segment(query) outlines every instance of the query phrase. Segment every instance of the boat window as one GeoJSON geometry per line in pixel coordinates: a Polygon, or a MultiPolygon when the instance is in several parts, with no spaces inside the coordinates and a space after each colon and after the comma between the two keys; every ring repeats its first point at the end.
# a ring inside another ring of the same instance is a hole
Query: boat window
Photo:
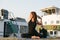
{"type": "Polygon", "coordinates": [[[47,21],[45,21],[45,24],[47,24],[47,21]]]}
{"type": "Polygon", "coordinates": [[[55,23],[53,22],[55,21],[51,21],[51,24],[55,23]]]}
{"type": "Polygon", "coordinates": [[[4,19],[8,19],[8,11],[3,9],[1,9],[1,15],[2,15],[4,19]]]}
{"type": "Polygon", "coordinates": [[[52,9],[52,13],[55,13],[55,9],[52,9]]]}
{"type": "Polygon", "coordinates": [[[12,28],[11,30],[11,25],[8,24],[8,22],[4,22],[4,37],[8,37],[10,33],[11,35],[13,32],[12,28]]]}
{"type": "Polygon", "coordinates": [[[57,33],[57,31],[54,31],[55,36],[57,33]]]}
{"type": "Polygon", "coordinates": [[[27,33],[28,31],[28,27],[23,25],[21,25],[20,28],[20,33],[27,33]]]}
{"type": "Polygon", "coordinates": [[[56,23],[59,24],[59,20],[57,20],[56,23]]]}
{"type": "Polygon", "coordinates": [[[50,34],[53,35],[53,31],[50,31],[50,34]]]}
{"type": "Polygon", "coordinates": [[[4,37],[8,37],[10,34],[14,33],[18,33],[18,31],[19,29],[17,24],[14,24],[10,22],[4,22],[4,37]]]}
{"type": "Polygon", "coordinates": [[[48,13],[51,14],[51,10],[49,8],[48,13]]]}

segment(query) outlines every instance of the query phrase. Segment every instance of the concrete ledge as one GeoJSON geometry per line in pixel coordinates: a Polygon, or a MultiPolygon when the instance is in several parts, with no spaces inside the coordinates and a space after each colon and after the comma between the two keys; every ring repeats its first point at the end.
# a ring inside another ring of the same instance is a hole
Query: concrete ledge
{"type": "Polygon", "coordinates": [[[10,37],[11,38],[0,38],[0,40],[18,40],[18,38],[14,38],[10,37]]]}
{"type": "Polygon", "coordinates": [[[0,40],[60,40],[60,38],[46,38],[48,39],[44,38],[40,39],[36,39],[24,38],[18,38],[20,39],[13,37],[9,37],[11,38],[0,38],[0,40]]]}

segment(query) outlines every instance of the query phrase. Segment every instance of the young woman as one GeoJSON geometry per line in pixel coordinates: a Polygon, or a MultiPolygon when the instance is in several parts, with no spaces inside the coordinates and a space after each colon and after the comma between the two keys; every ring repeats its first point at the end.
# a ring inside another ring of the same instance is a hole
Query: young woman
{"type": "Polygon", "coordinates": [[[35,30],[35,28],[37,24],[42,24],[37,22],[37,17],[41,19],[41,17],[37,16],[36,12],[32,11],[30,14],[29,23],[28,21],[29,30],[29,34],[32,36],[30,37],[35,36],[39,36],[40,37],[39,33],[35,30]]]}

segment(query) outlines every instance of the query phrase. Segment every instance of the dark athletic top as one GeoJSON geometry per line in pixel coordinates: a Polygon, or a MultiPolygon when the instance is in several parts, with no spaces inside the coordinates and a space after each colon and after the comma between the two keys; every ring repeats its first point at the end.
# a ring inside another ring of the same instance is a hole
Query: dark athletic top
{"type": "Polygon", "coordinates": [[[35,22],[33,22],[30,20],[28,24],[29,28],[29,31],[30,37],[33,36],[39,36],[40,38],[40,34],[35,30],[35,28],[37,24],[35,20],[35,22]]]}
{"type": "Polygon", "coordinates": [[[30,20],[28,24],[29,28],[29,33],[31,34],[35,32],[36,22],[37,21],[33,22],[30,20]]]}

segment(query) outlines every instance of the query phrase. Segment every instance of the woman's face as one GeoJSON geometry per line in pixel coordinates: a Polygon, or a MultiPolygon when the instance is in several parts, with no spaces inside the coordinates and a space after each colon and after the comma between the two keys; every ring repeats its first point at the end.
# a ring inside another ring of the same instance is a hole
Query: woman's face
{"type": "Polygon", "coordinates": [[[30,18],[33,18],[33,16],[34,15],[30,14],[30,18]]]}

